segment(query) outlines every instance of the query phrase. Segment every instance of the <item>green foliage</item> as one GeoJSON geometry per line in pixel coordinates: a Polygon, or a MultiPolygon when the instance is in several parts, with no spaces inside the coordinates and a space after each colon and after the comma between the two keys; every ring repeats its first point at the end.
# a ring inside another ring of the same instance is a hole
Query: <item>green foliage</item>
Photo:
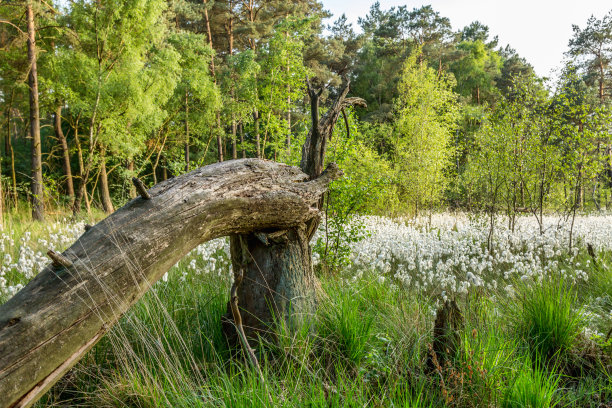
{"type": "Polygon", "coordinates": [[[323,337],[329,343],[334,345],[333,348],[353,364],[358,365],[363,362],[368,354],[373,336],[374,320],[374,315],[368,311],[368,307],[361,299],[359,295],[349,290],[335,290],[337,296],[323,307],[320,317],[320,330],[323,337]]]}
{"type": "Polygon", "coordinates": [[[368,233],[358,215],[388,212],[391,203],[396,199],[392,193],[390,185],[395,176],[390,163],[368,147],[366,132],[356,118],[353,112],[349,110],[347,118],[348,129],[340,123],[336,126],[326,160],[338,164],[346,175],[331,185],[324,206],[326,216],[324,234],[317,239],[313,248],[323,261],[328,270],[337,271],[350,265],[351,245],[366,238],[368,233]]]}
{"type": "Polygon", "coordinates": [[[492,50],[480,38],[473,41],[463,41],[457,45],[459,57],[451,66],[451,70],[455,76],[457,83],[457,91],[466,98],[470,98],[478,104],[484,101],[490,101],[494,100],[496,91],[495,85],[495,81],[501,72],[502,61],[497,52],[492,50]]]}
{"type": "Polygon", "coordinates": [[[536,358],[535,363],[528,355],[522,366],[519,367],[511,384],[508,388],[503,398],[501,406],[505,408],[551,408],[557,406],[558,401],[555,401],[556,390],[559,385],[560,377],[552,371],[547,371],[536,358]]]}
{"type": "Polygon", "coordinates": [[[518,294],[513,307],[513,311],[515,330],[527,344],[533,356],[547,360],[558,357],[562,357],[570,350],[583,326],[583,318],[580,310],[576,310],[577,300],[576,293],[562,277],[550,282],[543,282],[538,285],[531,285],[523,284],[519,286],[518,294]]]}
{"type": "Polygon", "coordinates": [[[423,63],[416,61],[423,57],[418,49],[408,57],[405,63],[399,86],[399,96],[395,103],[398,131],[395,142],[396,146],[393,159],[397,173],[400,199],[410,202],[416,215],[421,207],[432,207],[440,202],[447,182],[444,172],[453,156],[452,136],[459,114],[457,98],[452,90],[453,82],[446,74],[437,72],[423,63]]]}

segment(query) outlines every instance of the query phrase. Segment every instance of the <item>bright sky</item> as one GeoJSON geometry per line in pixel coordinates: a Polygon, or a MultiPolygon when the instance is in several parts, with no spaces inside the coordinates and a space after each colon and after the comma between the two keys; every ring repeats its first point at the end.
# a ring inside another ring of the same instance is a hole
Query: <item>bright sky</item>
{"type": "MultiPolygon", "coordinates": [[[[380,0],[381,9],[386,10],[393,6],[406,5],[409,10],[429,4],[443,16],[449,18],[455,31],[476,20],[488,26],[491,37],[498,35],[501,46],[510,45],[535,68],[537,74],[541,76],[554,76],[550,71],[561,66],[563,54],[567,49],[568,42],[572,35],[572,23],[584,28],[587,19],[592,15],[601,18],[612,9],[612,2],[608,0],[485,0],[434,0],[423,2],[419,0],[380,0]]],[[[325,8],[335,15],[330,23],[344,13],[358,31],[357,18],[365,16],[374,0],[322,0],[325,8]]]]}

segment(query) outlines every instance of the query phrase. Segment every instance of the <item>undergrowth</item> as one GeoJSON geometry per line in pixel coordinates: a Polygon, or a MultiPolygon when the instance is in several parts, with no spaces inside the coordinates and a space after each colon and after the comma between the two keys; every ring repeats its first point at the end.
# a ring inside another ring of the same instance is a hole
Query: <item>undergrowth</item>
{"type": "Polygon", "coordinates": [[[599,366],[574,377],[568,367],[581,341],[581,307],[573,287],[561,281],[518,291],[514,299],[500,298],[498,293],[476,293],[458,300],[465,322],[461,331],[461,344],[455,357],[443,367],[427,368],[436,300],[409,293],[370,276],[349,284],[329,275],[322,279],[325,292],[316,315],[302,325],[291,328],[281,323],[276,326],[274,340],[261,338],[256,347],[265,382],[250,367],[242,351],[227,346],[219,321],[226,311],[230,282],[225,276],[202,276],[184,272],[188,260],[183,260],[172,272],[167,282],[159,282],[77,366],[39,402],[38,406],[155,407],[387,407],[600,407],[611,401],[609,353],[602,347],[595,348],[600,355],[599,366]]]}

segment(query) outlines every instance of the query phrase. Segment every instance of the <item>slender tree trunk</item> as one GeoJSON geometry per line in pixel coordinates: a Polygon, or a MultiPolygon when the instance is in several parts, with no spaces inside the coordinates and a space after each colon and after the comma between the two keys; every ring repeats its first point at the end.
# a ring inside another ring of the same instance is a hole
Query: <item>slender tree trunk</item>
{"type": "Polygon", "coordinates": [[[189,123],[188,119],[189,113],[188,98],[188,94],[186,90],[185,97],[185,119],[184,123],[185,129],[185,145],[184,149],[185,167],[185,171],[189,173],[190,165],[190,155],[189,146],[190,142],[189,129],[189,123]]]}
{"type": "MultiPolygon", "coordinates": [[[[128,159],[127,163],[126,168],[128,170],[129,176],[130,181],[132,179],[130,178],[135,176],[134,171],[134,167],[135,163],[133,158],[129,159],[128,159]]],[[[129,182],[129,195],[131,199],[135,198],[137,197],[137,193],[135,188],[132,182],[129,182]]],[[[155,168],[153,168],[153,174],[155,177],[155,168]]]]}
{"type": "Polygon", "coordinates": [[[73,183],[71,167],[70,162],[70,156],[67,141],[63,132],[61,119],[62,109],[61,105],[56,108],[56,111],[54,117],[54,128],[56,136],[62,148],[62,165],[64,173],[66,180],[66,193],[72,201],[74,198],[74,187],[73,183]]]}
{"type": "Polygon", "coordinates": [[[11,117],[12,107],[14,96],[14,88],[11,91],[11,96],[9,106],[7,110],[7,122],[5,144],[5,156],[10,156],[11,162],[11,175],[12,187],[10,195],[15,209],[17,206],[17,195],[16,178],[15,167],[14,152],[12,144],[11,117]]]}
{"type": "MultiPolygon", "coordinates": [[[[226,28],[228,39],[228,50],[230,57],[233,56],[234,44],[234,35],[233,31],[234,21],[234,16],[233,12],[234,8],[234,4],[232,0],[228,0],[228,8],[229,16],[227,20],[226,28]]],[[[231,123],[232,131],[232,158],[237,160],[236,134],[237,126],[235,114],[232,110],[232,125],[231,123]]],[[[235,93],[234,86],[232,85],[230,93],[232,104],[235,100],[235,93]]]]}
{"type": "Polygon", "coordinates": [[[290,85],[287,86],[288,90],[287,103],[288,104],[287,115],[287,120],[288,128],[287,133],[286,140],[287,154],[288,152],[289,154],[291,146],[292,126],[291,118],[292,120],[291,113],[291,97],[289,93],[290,91],[290,85]]]}
{"type": "MultiPolygon", "coordinates": [[[[211,73],[213,77],[214,83],[217,84],[215,65],[214,59],[215,55],[212,38],[212,34],[208,12],[207,5],[208,4],[207,0],[203,0],[204,8],[204,13],[207,32],[208,39],[211,50],[212,50],[210,68],[211,66],[211,73]]],[[[220,113],[217,109],[216,116],[217,127],[216,132],[218,152],[218,161],[223,163],[223,145],[221,125],[220,113]]]]}
{"type": "Polygon", "coordinates": [[[604,68],[603,59],[600,55],[599,62],[600,77],[599,80],[599,95],[600,103],[603,104],[604,102],[604,89],[605,73],[604,68]]]}
{"type": "Polygon", "coordinates": [[[12,189],[12,195],[14,206],[14,208],[17,208],[18,204],[17,182],[16,181],[15,158],[15,156],[11,138],[9,138],[9,144],[11,159],[11,167],[12,189]]]}
{"type": "MultiPolygon", "coordinates": [[[[81,204],[84,198],[85,202],[88,215],[91,211],[89,199],[87,195],[86,186],[88,181],[90,168],[90,163],[86,167],[84,163],[82,147],[78,133],[78,122],[75,126],[75,143],[77,148],[77,152],[79,165],[79,186],[75,194],[75,198],[73,204],[73,215],[77,215],[81,209],[81,204]]],[[[90,155],[91,158],[92,153],[90,155]]]]}
{"type": "Polygon", "coordinates": [[[37,67],[37,61],[35,35],[34,15],[32,7],[32,3],[29,0],[26,7],[28,34],[28,60],[30,68],[29,77],[30,115],[30,129],[32,140],[32,152],[31,157],[32,179],[31,183],[32,205],[32,213],[33,219],[41,221],[44,220],[43,184],[42,175],[42,159],[40,130],[39,107],[37,67]]]}
{"type": "Polygon", "coordinates": [[[235,118],[233,112],[232,115],[232,157],[233,159],[237,159],[237,149],[236,142],[237,126],[235,118]]]}
{"type": "MultiPolygon", "coordinates": [[[[240,128],[240,137],[242,154],[242,158],[246,158],[246,151],[244,143],[244,129],[243,124],[241,121],[239,126],[240,128]]],[[[611,159],[612,161],[612,157],[611,155],[611,159]]]]}
{"type": "Polygon", "coordinates": [[[114,212],[114,207],[110,195],[106,165],[105,148],[102,148],[100,156],[100,172],[99,176],[100,180],[99,189],[102,205],[104,210],[106,214],[110,214],[114,212]]]}
{"type": "MultiPolygon", "coordinates": [[[[288,129],[286,138],[286,142],[287,154],[289,154],[291,145],[291,131],[292,126],[291,119],[291,85],[287,83],[287,119],[288,129]]],[[[288,62],[286,68],[287,75],[289,78],[290,68],[289,64],[288,62]]],[[[285,31],[285,38],[288,39],[289,35],[289,31],[285,31]]],[[[290,15],[286,14],[286,19],[290,15]]]]}
{"type": "Polygon", "coordinates": [[[260,115],[257,109],[255,108],[253,112],[256,143],[256,156],[257,158],[261,158],[260,133],[260,115]]]}
{"type": "Polygon", "coordinates": [[[223,146],[223,133],[221,127],[220,114],[217,110],[216,117],[217,115],[217,126],[216,130],[217,136],[218,158],[219,163],[224,161],[223,146]]]}

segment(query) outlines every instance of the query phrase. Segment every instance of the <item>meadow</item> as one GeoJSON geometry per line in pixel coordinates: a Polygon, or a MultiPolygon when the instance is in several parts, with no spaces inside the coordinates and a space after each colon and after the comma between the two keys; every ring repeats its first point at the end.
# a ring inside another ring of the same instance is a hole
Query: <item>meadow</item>
{"type": "MultiPolygon", "coordinates": [[[[226,314],[232,277],[228,239],[218,239],[199,246],[170,270],[75,367],[38,403],[39,407],[99,406],[104,407],[284,407],[383,407],[608,407],[612,401],[612,215],[586,215],[577,217],[571,250],[567,224],[552,216],[545,218],[543,234],[532,217],[519,217],[513,232],[500,217],[490,241],[488,220],[471,215],[444,213],[416,219],[361,217],[351,221],[360,225],[361,239],[338,245],[350,249],[341,265],[330,269],[327,255],[319,249],[327,234],[323,224],[315,238],[314,261],[324,292],[317,312],[297,328],[279,324],[270,328],[271,336],[255,344],[264,379],[249,365],[241,348],[229,347],[221,328],[221,318],[226,314]],[[447,299],[455,300],[461,312],[460,344],[453,358],[440,365],[432,356],[432,331],[437,309],[447,299]]],[[[47,249],[63,250],[83,232],[85,221],[74,222],[60,214],[46,223],[27,222],[17,214],[9,218],[1,239],[2,262],[0,290],[4,302],[49,262],[45,255],[47,249]]]]}

